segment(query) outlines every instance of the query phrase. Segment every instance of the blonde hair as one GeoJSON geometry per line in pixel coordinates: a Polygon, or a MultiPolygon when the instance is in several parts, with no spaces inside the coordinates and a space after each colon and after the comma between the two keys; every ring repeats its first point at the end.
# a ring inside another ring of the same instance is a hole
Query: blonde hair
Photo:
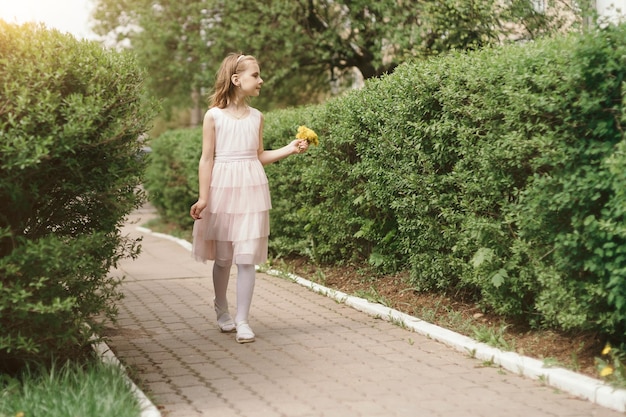
{"type": "Polygon", "coordinates": [[[215,107],[224,108],[236,98],[236,88],[232,81],[232,75],[238,74],[246,69],[250,61],[256,62],[256,59],[250,55],[244,55],[240,53],[230,53],[223,60],[218,71],[217,71],[213,94],[209,98],[210,107],[215,107]]]}

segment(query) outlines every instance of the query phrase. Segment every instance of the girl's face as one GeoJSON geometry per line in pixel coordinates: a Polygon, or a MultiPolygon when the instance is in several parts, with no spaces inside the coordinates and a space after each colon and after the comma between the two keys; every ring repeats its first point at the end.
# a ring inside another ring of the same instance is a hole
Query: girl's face
{"type": "Polygon", "coordinates": [[[263,83],[263,80],[260,75],[260,70],[258,65],[255,60],[251,62],[249,62],[245,69],[237,75],[236,79],[233,82],[237,85],[238,80],[239,90],[244,96],[258,96],[260,92],[261,87],[263,83]]]}

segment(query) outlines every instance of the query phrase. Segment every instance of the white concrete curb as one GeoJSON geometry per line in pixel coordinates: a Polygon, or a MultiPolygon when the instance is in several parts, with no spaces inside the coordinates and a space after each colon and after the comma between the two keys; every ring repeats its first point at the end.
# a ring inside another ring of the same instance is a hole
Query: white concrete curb
{"type": "MultiPolygon", "coordinates": [[[[476,341],[470,338],[440,327],[377,303],[372,303],[364,299],[346,294],[323,286],[293,274],[287,274],[274,270],[267,270],[266,273],[276,276],[285,276],[297,283],[312,290],[373,316],[402,325],[406,328],[440,342],[480,360],[492,362],[509,371],[534,379],[542,379],[545,384],[592,402],[607,408],[621,412],[626,412],[626,390],[613,388],[602,381],[559,367],[544,367],[543,362],[533,358],[522,356],[514,352],[507,352],[476,341]]],[[[190,242],[166,234],[156,233],[147,228],[140,227],[136,230],[173,241],[190,250],[192,246],[190,242]]]]}
{"type": "Polygon", "coordinates": [[[182,239],[166,234],[154,232],[152,230],[139,226],[135,229],[143,233],[151,234],[156,237],[162,238],[173,241],[184,247],[186,249],[190,251],[192,250],[192,244],[186,240],[182,239]]]}
{"type": "MultiPolygon", "coordinates": [[[[131,389],[138,401],[141,409],[141,413],[140,417],[162,417],[160,412],[157,408],[143,392],[136,385],[127,375],[126,378],[131,387],[131,389]]],[[[121,364],[107,344],[102,341],[94,346],[96,353],[101,357],[103,362],[119,367],[126,373],[125,367],[121,364]]]]}

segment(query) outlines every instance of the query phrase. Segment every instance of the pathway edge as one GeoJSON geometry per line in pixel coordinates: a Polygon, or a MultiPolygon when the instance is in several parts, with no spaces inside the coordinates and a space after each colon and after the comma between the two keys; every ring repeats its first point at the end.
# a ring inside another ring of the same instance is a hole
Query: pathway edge
{"type": "Polygon", "coordinates": [[[141,411],[140,417],[163,417],[158,409],[139,387],[136,385],[128,375],[125,367],[117,358],[108,345],[105,342],[101,341],[94,345],[94,349],[104,363],[107,363],[120,368],[124,373],[133,393],[137,399],[139,403],[141,411]]]}

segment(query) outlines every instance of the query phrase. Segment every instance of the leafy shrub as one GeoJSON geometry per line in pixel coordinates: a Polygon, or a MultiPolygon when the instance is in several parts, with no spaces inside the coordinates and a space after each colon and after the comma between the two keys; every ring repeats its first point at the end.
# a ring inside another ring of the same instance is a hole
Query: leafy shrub
{"type": "Polygon", "coordinates": [[[363,180],[353,168],[356,161],[355,142],[360,139],[344,129],[349,127],[350,110],[343,105],[343,101],[331,101],[325,107],[313,106],[273,113],[266,118],[264,137],[268,148],[280,147],[292,140],[299,125],[304,124],[314,129],[323,140],[319,147],[311,146],[306,154],[288,158],[266,168],[270,182],[273,206],[272,215],[272,236],[270,240],[270,248],[276,256],[298,253],[309,257],[316,262],[330,262],[345,263],[366,257],[369,245],[366,239],[361,235],[361,231],[370,220],[360,212],[363,180]]]}
{"type": "Polygon", "coordinates": [[[137,254],[137,243],[121,236],[119,229],[126,215],[143,201],[139,187],[144,164],[139,155],[141,145],[138,141],[154,112],[154,107],[143,98],[142,75],[131,56],[104,50],[101,46],[34,25],[17,26],[0,21],[0,199],[2,205],[0,223],[0,368],[7,369],[27,361],[66,356],[86,345],[91,334],[86,325],[97,326],[99,314],[113,318],[119,280],[108,276],[108,271],[120,258],[137,254]]]}
{"type": "Polygon", "coordinates": [[[545,139],[545,152],[536,159],[536,169],[528,187],[522,193],[522,203],[515,219],[528,240],[533,242],[533,248],[527,247],[529,257],[542,260],[550,268],[548,272],[540,275],[540,283],[545,290],[538,295],[537,308],[547,322],[566,328],[600,327],[607,333],[623,339],[626,329],[625,266],[626,236],[624,232],[624,214],[623,173],[619,167],[623,162],[625,107],[624,93],[626,70],[626,25],[607,29],[583,38],[572,53],[567,82],[570,88],[562,93],[559,117],[563,121],[553,130],[560,134],[545,139]]]}
{"type": "Polygon", "coordinates": [[[192,222],[189,212],[190,206],[198,199],[198,162],[201,154],[202,144],[202,133],[200,129],[170,130],[151,141],[152,151],[149,156],[149,163],[146,170],[145,187],[150,200],[163,218],[184,228],[189,228],[192,222]]]}

